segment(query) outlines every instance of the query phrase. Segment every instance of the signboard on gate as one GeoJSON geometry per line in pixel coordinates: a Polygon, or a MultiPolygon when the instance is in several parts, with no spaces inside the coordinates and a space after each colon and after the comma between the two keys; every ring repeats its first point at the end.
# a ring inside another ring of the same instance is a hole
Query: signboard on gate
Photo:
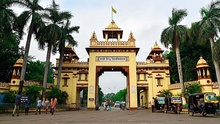
{"type": "Polygon", "coordinates": [[[128,61],[128,57],[126,56],[98,56],[97,59],[98,61],[103,62],[123,62],[128,61]]]}

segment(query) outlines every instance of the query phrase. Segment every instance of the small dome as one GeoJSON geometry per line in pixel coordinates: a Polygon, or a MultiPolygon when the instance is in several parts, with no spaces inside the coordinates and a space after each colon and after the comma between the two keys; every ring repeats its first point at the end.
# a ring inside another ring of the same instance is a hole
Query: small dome
{"type": "Polygon", "coordinates": [[[23,57],[21,55],[20,57],[16,62],[14,65],[14,67],[22,67],[23,61],[23,57]]]}
{"type": "Polygon", "coordinates": [[[160,48],[157,43],[158,42],[155,42],[154,47],[155,48],[159,48],[160,50],[160,48]]]}
{"type": "Polygon", "coordinates": [[[154,46],[151,51],[150,53],[160,52],[161,53],[164,51],[162,50],[161,49],[158,45],[156,41],[154,45],[154,46]]]}
{"type": "Polygon", "coordinates": [[[112,21],[108,26],[106,29],[107,30],[111,29],[112,31],[112,29],[116,30],[120,30],[120,28],[118,28],[118,27],[114,21],[112,19],[112,21]]]}
{"type": "Polygon", "coordinates": [[[207,67],[209,67],[208,63],[202,58],[204,57],[200,57],[199,62],[198,60],[196,68],[207,67]]]}
{"type": "Polygon", "coordinates": [[[69,44],[65,47],[67,48],[71,48],[73,47],[69,44]]]}

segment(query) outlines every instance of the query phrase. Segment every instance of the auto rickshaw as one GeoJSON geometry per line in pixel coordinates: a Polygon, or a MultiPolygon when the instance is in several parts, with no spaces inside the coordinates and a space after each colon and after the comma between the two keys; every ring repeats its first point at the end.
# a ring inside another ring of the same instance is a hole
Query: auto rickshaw
{"type": "Polygon", "coordinates": [[[164,110],[165,102],[165,97],[157,97],[156,100],[157,98],[157,103],[155,103],[155,109],[158,111],[163,111],[164,110]]]}
{"type": "Polygon", "coordinates": [[[164,112],[167,113],[168,111],[172,111],[176,113],[176,114],[180,114],[180,113],[182,110],[182,100],[181,96],[171,96],[173,97],[169,96],[165,98],[165,103],[164,112]]]}
{"type": "Polygon", "coordinates": [[[201,115],[206,116],[208,114],[214,114],[214,115],[218,114],[218,111],[217,111],[219,108],[219,102],[216,97],[216,94],[212,92],[207,92],[205,93],[197,93],[191,94],[189,95],[188,104],[188,113],[191,117],[192,116],[196,113],[203,114],[201,115]],[[204,103],[200,105],[198,103],[199,99],[201,104],[201,101],[204,103]]]}

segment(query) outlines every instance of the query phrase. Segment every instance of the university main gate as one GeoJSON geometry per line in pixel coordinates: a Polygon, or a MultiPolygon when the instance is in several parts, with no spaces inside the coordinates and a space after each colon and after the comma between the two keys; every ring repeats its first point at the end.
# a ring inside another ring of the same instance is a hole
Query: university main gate
{"type": "MultiPolygon", "coordinates": [[[[65,51],[64,55],[62,71],[61,76],[62,77],[61,82],[60,89],[67,92],[69,96],[67,103],[72,105],[72,107],[80,108],[80,92],[83,89],[88,89],[87,100],[87,109],[94,109],[98,104],[98,87],[99,77],[103,72],[108,71],[121,71],[126,77],[127,92],[126,97],[126,105],[127,109],[137,109],[139,106],[144,107],[148,107],[148,101],[154,96],[158,95],[162,89],[167,89],[170,82],[169,73],[169,65],[168,60],[162,59],[162,54],[163,50],[155,43],[154,47],[146,58],[146,61],[142,62],[136,62],[136,55],[138,54],[139,48],[136,47],[136,41],[132,33],[130,33],[127,41],[121,41],[123,33],[123,31],[112,21],[104,31],[103,29],[103,37],[104,41],[98,41],[95,31],[92,35],[90,39],[90,46],[86,50],[89,55],[88,62],[79,62],[79,59],[74,49],[67,45],[65,51]]],[[[58,66],[59,60],[57,60],[57,68],[58,66]]]]}

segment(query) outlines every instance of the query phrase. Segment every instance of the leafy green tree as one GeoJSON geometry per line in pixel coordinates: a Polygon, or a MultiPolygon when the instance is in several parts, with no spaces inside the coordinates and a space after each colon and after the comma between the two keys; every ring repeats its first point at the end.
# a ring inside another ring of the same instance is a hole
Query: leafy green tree
{"type": "Polygon", "coordinates": [[[199,38],[197,40],[201,43],[207,42],[209,39],[212,54],[212,58],[216,73],[217,80],[219,87],[219,93],[220,91],[220,73],[219,64],[217,58],[219,57],[215,57],[214,46],[214,39],[218,37],[219,33],[220,21],[220,1],[218,0],[214,1],[213,0],[207,8],[204,8],[206,7],[201,8],[200,12],[201,14],[202,20],[197,22],[193,24],[192,29],[194,30],[191,32],[199,38]]]}
{"type": "Polygon", "coordinates": [[[26,88],[25,93],[29,98],[33,104],[34,103],[36,102],[36,98],[39,97],[41,97],[41,92],[43,89],[43,87],[36,84],[32,85],[31,85],[26,88]]]}
{"type": "Polygon", "coordinates": [[[16,15],[12,9],[10,8],[14,5],[19,5],[20,1],[18,0],[1,0],[0,3],[0,60],[4,60],[4,61],[0,63],[0,81],[5,82],[10,82],[12,73],[12,67],[13,65],[19,57],[19,48],[18,46],[20,42],[17,36],[13,30],[13,26],[14,22],[16,19],[16,15]]]}
{"type": "Polygon", "coordinates": [[[98,92],[99,98],[99,104],[100,104],[106,100],[103,100],[104,93],[102,91],[100,87],[99,88],[98,92]]]}
{"type": "Polygon", "coordinates": [[[3,102],[6,103],[14,103],[15,101],[15,96],[16,98],[15,91],[9,90],[7,91],[9,92],[4,93],[5,95],[3,102]]]}
{"type": "MultiPolygon", "coordinates": [[[[211,45],[208,43],[205,44],[207,45],[202,45],[197,42],[193,39],[190,41],[191,43],[192,44],[188,44],[184,42],[182,44],[180,50],[182,58],[182,60],[181,58],[183,70],[184,76],[184,82],[198,80],[198,77],[197,72],[195,68],[200,56],[202,56],[207,62],[211,68],[210,69],[210,73],[213,81],[216,81],[214,66],[212,62],[212,59],[210,51],[211,50],[209,46],[211,45]]],[[[171,83],[173,84],[174,83],[179,82],[178,77],[178,73],[176,59],[176,55],[174,51],[172,50],[164,57],[168,59],[169,59],[169,63],[171,67],[170,74],[171,83]]]]}
{"type": "Polygon", "coordinates": [[[20,56],[19,51],[19,47],[18,45],[20,41],[17,38],[15,34],[11,33],[9,37],[7,34],[8,37],[3,39],[2,38],[1,36],[5,36],[6,34],[4,32],[0,32],[0,54],[0,59],[2,62],[0,64],[0,81],[3,82],[10,82],[12,74],[12,68],[15,63],[19,57],[20,56]]]}
{"type": "Polygon", "coordinates": [[[202,91],[202,86],[201,85],[196,83],[191,83],[193,84],[187,84],[186,87],[185,91],[186,89],[185,93],[188,95],[194,93],[201,93],[202,91]]]}
{"type": "Polygon", "coordinates": [[[72,45],[73,46],[77,46],[77,43],[72,36],[71,33],[76,32],[78,33],[79,26],[74,26],[70,27],[70,23],[69,20],[68,20],[65,25],[61,27],[61,37],[59,39],[58,44],[57,42],[58,46],[60,55],[59,60],[58,72],[57,81],[57,87],[60,88],[60,86],[61,72],[62,68],[63,58],[65,47],[65,43],[68,42],[68,44],[72,45]]]}
{"type": "Polygon", "coordinates": [[[172,96],[172,94],[168,89],[166,90],[162,90],[160,96],[163,97],[172,96]]]}
{"type": "Polygon", "coordinates": [[[59,88],[55,87],[51,87],[50,91],[46,93],[46,96],[48,99],[57,98],[58,102],[58,103],[63,104],[65,104],[68,97],[68,95],[66,91],[61,91],[59,88]]]}
{"type": "Polygon", "coordinates": [[[177,63],[177,65],[179,77],[181,89],[181,91],[184,95],[184,84],[183,79],[182,68],[180,52],[180,47],[181,43],[187,40],[188,36],[187,30],[186,26],[180,25],[178,25],[187,14],[186,10],[181,10],[183,9],[177,10],[178,9],[173,9],[172,11],[172,15],[169,19],[169,24],[170,26],[163,30],[162,34],[161,35],[161,43],[163,43],[167,49],[170,46],[168,45],[172,45],[172,47],[176,53],[177,63]]]}
{"type": "MultiPolygon", "coordinates": [[[[27,77],[24,79],[29,80],[37,80],[35,81],[43,82],[43,76],[44,72],[45,62],[42,62],[38,60],[36,61],[30,60],[28,63],[27,72],[25,77],[27,77]]],[[[54,66],[51,62],[50,65],[48,74],[48,78],[47,82],[50,83],[54,83],[54,75],[55,71],[54,73],[53,66],[54,66]]]]}
{"type": "Polygon", "coordinates": [[[105,100],[109,100],[113,101],[113,100],[115,93],[110,93],[106,94],[104,98],[105,100]]]}
{"type": "Polygon", "coordinates": [[[194,83],[192,84],[187,84],[185,90],[186,90],[185,93],[186,98],[188,99],[189,95],[193,93],[201,93],[202,91],[202,86],[199,84],[194,83]]]}
{"type": "Polygon", "coordinates": [[[121,90],[114,95],[113,99],[114,103],[116,101],[126,101],[126,99],[127,89],[123,89],[121,90]]]}
{"type": "Polygon", "coordinates": [[[14,25],[15,29],[19,32],[19,36],[22,37],[24,33],[23,31],[25,26],[28,24],[30,19],[30,26],[29,24],[28,34],[26,42],[24,57],[21,74],[20,79],[19,88],[19,92],[22,92],[23,85],[25,77],[27,65],[27,61],[30,47],[31,42],[32,34],[37,31],[38,28],[41,27],[42,23],[42,19],[40,14],[39,12],[45,9],[39,5],[39,0],[21,0],[22,2],[23,3],[19,5],[21,6],[28,9],[25,9],[16,20],[16,24],[15,22],[14,25]]]}
{"type": "MultiPolygon", "coordinates": [[[[20,0],[1,0],[0,3],[0,32],[4,32],[9,34],[12,33],[13,25],[16,18],[16,14],[14,12],[11,8],[12,5],[17,5],[21,4],[20,0]]],[[[4,36],[7,37],[7,35],[4,36]]]]}

